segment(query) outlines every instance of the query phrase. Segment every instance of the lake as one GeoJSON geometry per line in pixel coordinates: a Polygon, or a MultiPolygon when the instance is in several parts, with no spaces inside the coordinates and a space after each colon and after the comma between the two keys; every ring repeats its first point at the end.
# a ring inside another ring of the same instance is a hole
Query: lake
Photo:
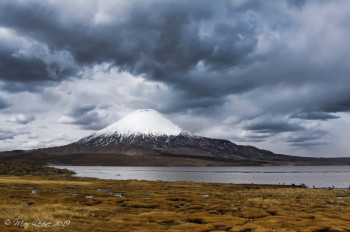
{"type": "Polygon", "coordinates": [[[131,179],[144,180],[182,181],[243,184],[298,184],[296,185],[304,184],[309,187],[324,188],[332,187],[339,188],[349,188],[350,184],[350,166],[254,166],[232,167],[131,167],[109,166],[52,166],[59,168],[66,168],[77,173],[76,176],[83,177],[91,177],[105,179],[127,180],[131,179]]]}

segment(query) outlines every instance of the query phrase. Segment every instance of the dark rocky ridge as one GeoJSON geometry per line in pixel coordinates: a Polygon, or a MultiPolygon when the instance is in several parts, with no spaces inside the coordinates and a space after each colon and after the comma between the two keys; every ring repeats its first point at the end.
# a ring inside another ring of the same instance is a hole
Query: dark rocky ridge
{"type": "Polygon", "coordinates": [[[117,149],[123,146],[132,145],[140,146],[145,149],[146,153],[157,155],[158,154],[169,154],[201,156],[206,156],[216,158],[223,158],[233,160],[265,161],[270,160],[288,160],[292,157],[288,156],[278,155],[266,150],[262,150],[252,146],[247,146],[237,145],[227,140],[218,139],[214,139],[203,137],[184,134],[176,136],[152,136],[138,135],[125,137],[116,133],[116,134],[109,136],[87,137],[75,143],[76,147],[72,144],[77,150],[74,152],[81,152],[83,148],[78,145],[85,145],[87,149],[91,148],[92,149],[99,147],[99,150],[109,151],[113,152],[117,151],[124,153],[128,153],[127,150],[122,151],[117,149]],[[101,144],[107,144],[102,147],[101,144]]]}

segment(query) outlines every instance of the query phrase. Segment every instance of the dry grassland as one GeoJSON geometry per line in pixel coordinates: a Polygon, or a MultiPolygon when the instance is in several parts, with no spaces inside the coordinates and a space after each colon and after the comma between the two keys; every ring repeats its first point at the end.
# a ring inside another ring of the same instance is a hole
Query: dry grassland
{"type": "Polygon", "coordinates": [[[313,231],[350,231],[350,190],[309,189],[280,186],[235,185],[182,182],[140,181],[133,180],[129,181],[105,180],[84,178],[32,177],[26,177],[0,176],[0,231],[97,231],[192,231],[313,231]]]}

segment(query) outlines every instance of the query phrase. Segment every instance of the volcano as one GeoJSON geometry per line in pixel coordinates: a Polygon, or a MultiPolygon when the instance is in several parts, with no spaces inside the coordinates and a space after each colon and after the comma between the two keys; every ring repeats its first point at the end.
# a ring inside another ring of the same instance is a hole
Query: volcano
{"type": "Polygon", "coordinates": [[[97,132],[78,141],[77,143],[89,146],[104,146],[122,144],[148,145],[155,147],[173,146],[168,142],[185,137],[189,139],[195,137],[193,134],[176,125],[165,117],[165,116],[152,109],[136,110],[120,120],[97,132]]]}
{"type": "MultiPolygon", "coordinates": [[[[251,146],[239,146],[227,140],[214,139],[198,136],[180,127],[172,122],[160,113],[152,109],[141,109],[133,112],[120,120],[101,130],[76,142],[77,152],[84,147],[84,152],[87,147],[93,148],[105,152],[117,152],[120,147],[133,147],[129,153],[125,148],[123,153],[131,155],[135,155],[135,148],[148,151],[143,155],[157,155],[189,157],[190,156],[225,159],[244,160],[273,160],[277,158],[272,152],[261,150],[251,146]]],[[[143,153],[142,150],[139,155],[143,153]]]]}
{"type": "Polygon", "coordinates": [[[244,165],[299,165],[303,164],[311,165],[350,164],[350,158],[318,158],[291,156],[274,153],[270,151],[259,149],[255,147],[238,145],[228,140],[208,138],[196,135],[180,127],[172,122],[163,115],[155,110],[151,109],[144,109],[134,111],[120,120],[96,132],[73,143],[63,146],[39,149],[28,151],[5,152],[0,155],[1,159],[43,164],[82,165],[104,165],[127,166],[221,166],[244,165]]]}

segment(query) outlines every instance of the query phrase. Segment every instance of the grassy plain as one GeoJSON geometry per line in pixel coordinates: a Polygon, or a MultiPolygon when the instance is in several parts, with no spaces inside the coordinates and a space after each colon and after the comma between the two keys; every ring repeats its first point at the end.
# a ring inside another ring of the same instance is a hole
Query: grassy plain
{"type": "Polygon", "coordinates": [[[350,231],[350,190],[335,190],[296,188],[285,186],[269,186],[247,185],[218,184],[183,182],[140,181],[132,180],[127,181],[61,177],[0,176],[0,231],[121,231],[192,231],[297,231],[350,231]]]}

